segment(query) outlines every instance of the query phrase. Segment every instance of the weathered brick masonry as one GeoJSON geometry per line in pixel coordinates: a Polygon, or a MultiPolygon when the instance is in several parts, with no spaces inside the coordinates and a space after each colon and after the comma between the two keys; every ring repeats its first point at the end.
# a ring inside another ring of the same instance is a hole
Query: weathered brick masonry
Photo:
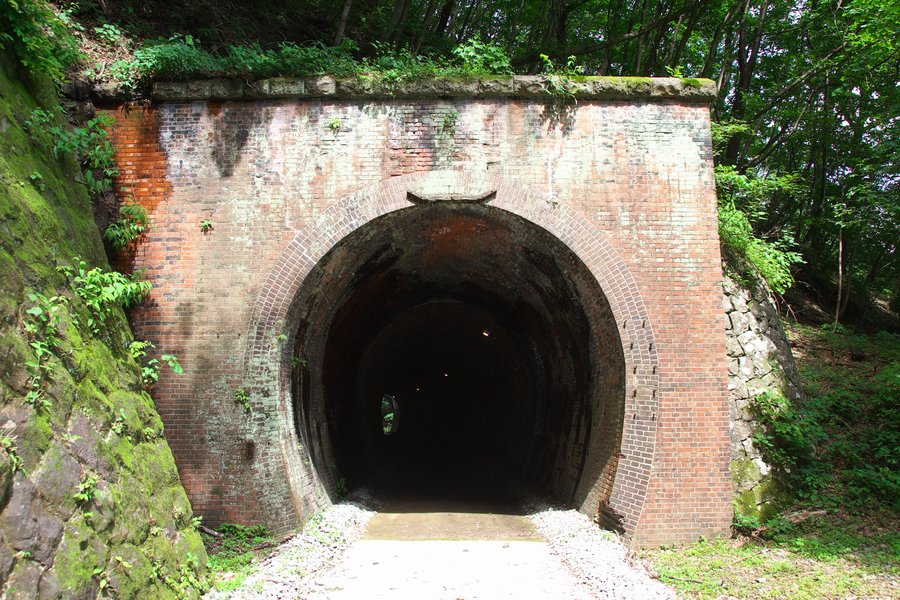
{"type": "MultiPolygon", "coordinates": [[[[112,109],[122,191],[149,209],[153,225],[134,253],[134,265],[155,283],[151,299],[135,315],[137,335],[178,356],[187,373],[163,378],[154,392],[183,481],[196,511],[211,521],[264,522],[282,531],[296,527],[328,499],[340,470],[326,422],[330,413],[322,372],[332,318],[353,294],[339,287],[366,270],[362,263],[381,226],[400,232],[384,244],[416,246],[416,230],[429,245],[442,235],[456,236],[445,252],[465,257],[469,278],[491,279],[506,259],[502,249],[481,249],[495,258],[478,259],[466,245],[484,231],[516,241],[510,262],[532,247],[570,283],[575,304],[570,321],[591,323],[584,368],[570,367],[565,340],[558,344],[559,390],[572,389],[583,371],[586,403],[594,403],[592,426],[565,425],[548,488],[590,514],[621,522],[636,544],[651,545],[725,534],[732,517],[724,320],[708,115],[709,87],[689,87],[669,79],[630,88],[609,79],[581,92],[577,103],[562,104],[544,92],[539,79],[519,78],[505,86],[421,83],[387,94],[325,78],[310,82],[273,81],[249,87],[227,82],[159,85],[155,102],[112,109]],[[254,408],[248,415],[233,398],[236,390],[247,389],[254,408]],[[465,217],[474,229],[453,233],[465,217]],[[212,231],[200,232],[203,219],[212,221],[212,231]],[[497,259],[495,271],[477,265],[497,259]],[[309,393],[306,409],[295,396],[309,393]]],[[[518,301],[498,274],[497,292],[511,307],[518,301]]],[[[450,277],[428,273],[431,287],[455,286],[450,277]]],[[[537,313],[552,312],[535,293],[527,298],[537,313]]],[[[564,328],[567,316],[543,318],[564,328]]],[[[576,423],[575,408],[559,421],[576,423]]]]}

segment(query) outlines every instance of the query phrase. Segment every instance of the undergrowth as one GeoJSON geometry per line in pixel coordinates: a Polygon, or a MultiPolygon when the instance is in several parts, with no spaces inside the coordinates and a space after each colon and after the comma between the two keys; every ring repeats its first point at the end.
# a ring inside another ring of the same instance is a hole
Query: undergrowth
{"type": "Polygon", "coordinates": [[[900,509],[900,336],[884,332],[873,335],[860,335],[840,326],[811,327],[791,324],[789,330],[804,387],[804,400],[790,400],[774,393],[758,397],[754,410],[761,426],[754,439],[768,464],[773,466],[793,498],[793,507],[763,522],[751,517],[739,517],[735,523],[736,539],[694,543],[686,547],[644,552],[664,581],[690,597],[814,598],[831,597],[894,597],[900,569],[900,529],[897,522],[900,509]]]}
{"type": "Polygon", "coordinates": [[[253,562],[254,558],[265,552],[269,547],[273,539],[270,532],[262,525],[246,526],[235,524],[223,524],[216,530],[222,537],[216,537],[206,532],[201,532],[201,536],[206,547],[209,557],[208,566],[214,573],[235,572],[240,572],[244,570],[253,562]]]}
{"type": "Polygon", "coordinates": [[[732,167],[718,165],[715,169],[718,201],[719,235],[726,268],[735,278],[745,283],[751,283],[761,276],[776,293],[784,293],[794,282],[792,267],[802,262],[801,254],[794,250],[794,241],[788,232],[783,232],[779,237],[769,238],[758,235],[754,230],[753,223],[765,213],[761,206],[764,199],[779,193],[796,193],[796,179],[792,176],[781,176],[757,177],[739,173],[732,167]]]}
{"type": "Polygon", "coordinates": [[[454,49],[451,57],[419,55],[403,48],[395,48],[386,44],[374,44],[377,53],[374,58],[357,59],[358,47],[349,39],[334,47],[319,43],[303,46],[288,42],[266,49],[257,44],[231,45],[215,53],[204,48],[197,39],[189,35],[175,35],[148,42],[133,52],[133,57],[117,60],[111,65],[109,71],[112,78],[127,88],[136,89],[154,80],[185,80],[210,77],[226,77],[248,79],[279,77],[302,77],[328,74],[340,77],[366,77],[391,82],[431,77],[451,77],[489,75],[510,75],[512,71],[509,58],[500,47],[475,39],[464,42],[454,49]]]}

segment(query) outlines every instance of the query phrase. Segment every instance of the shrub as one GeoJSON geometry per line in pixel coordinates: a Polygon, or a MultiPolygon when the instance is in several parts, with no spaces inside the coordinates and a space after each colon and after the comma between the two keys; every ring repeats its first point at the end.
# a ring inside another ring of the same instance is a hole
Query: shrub
{"type": "Polygon", "coordinates": [[[457,46],[452,52],[462,63],[463,70],[470,74],[476,75],[509,74],[513,73],[510,59],[501,47],[491,43],[485,43],[476,37],[457,46]]]}
{"type": "Polygon", "coordinates": [[[80,58],[76,41],[69,32],[67,23],[56,14],[47,2],[40,0],[0,0],[0,49],[8,48],[17,55],[24,66],[32,70],[45,74],[58,83],[64,79],[67,68],[80,58]]]}

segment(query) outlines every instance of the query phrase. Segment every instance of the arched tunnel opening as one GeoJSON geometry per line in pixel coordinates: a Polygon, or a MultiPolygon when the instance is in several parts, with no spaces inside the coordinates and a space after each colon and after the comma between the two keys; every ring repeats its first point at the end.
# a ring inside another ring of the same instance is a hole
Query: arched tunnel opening
{"type": "Polygon", "coordinates": [[[421,497],[514,503],[516,492],[541,491],[562,503],[595,513],[611,492],[622,432],[625,389],[625,365],[623,351],[611,310],[597,281],[577,255],[552,234],[525,219],[489,205],[441,202],[410,207],[370,221],[336,244],[306,278],[291,310],[297,333],[293,357],[293,403],[299,437],[325,487],[334,498],[348,487],[365,486],[384,497],[421,497]]]}

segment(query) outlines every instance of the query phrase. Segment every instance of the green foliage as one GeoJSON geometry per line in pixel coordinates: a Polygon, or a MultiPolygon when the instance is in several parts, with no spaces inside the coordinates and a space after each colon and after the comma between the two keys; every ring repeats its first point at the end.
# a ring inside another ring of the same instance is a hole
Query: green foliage
{"type": "Polygon", "coordinates": [[[800,500],[814,506],[837,507],[882,502],[900,509],[900,372],[900,336],[883,332],[874,336],[856,335],[834,326],[817,330],[800,327],[796,329],[805,345],[804,352],[814,352],[819,359],[801,362],[801,372],[806,385],[804,400],[791,400],[772,392],[755,397],[751,407],[761,427],[753,439],[766,462],[774,467],[800,500]],[[833,356],[830,362],[822,357],[833,356]]]}
{"type": "Polygon", "coordinates": [[[157,561],[152,561],[152,572],[155,578],[159,579],[175,592],[176,597],[186,599],[195,597],[208,591],[210,587],[206,579],[200,576],[200,565],[197,556],[188,551],[186,562],[178,566],[178,570],[174,572],[157,561]]]}
{"type": "Polygon", "coordinates": [[[50,409],[51,403],[44,395],[41,389],[42,382],[52,369],[50,362],[62,340],[60,330],[63,309],[69,301],[61,296],[48,297],[40,293],[31,293],[27,296],[34,305],[26,311],[25,330],[29,337],[29,344],[34,358],[26,363],[29,374],[29,390],[24,401],[36,409],[50,409]]]}
{"type": "Polygon", "coordinates": [[[108,128],[113,122],[107,115],[99,115],[88,121],[83,127],[67,128],[61,123],[61,107],[48,112],[42,109],[35,109],[25,124],[33,140],[57,157],[68,155],[75,157],[81,165],[83,182],[94,197],[111,187],[113,178],[119,174],[115,161],[115,150],[109,138],[108,128]]]}
{"type": "Polygon", "coordinates": [[[56,14],[48,3],[42,0],[0,0],[0,50],[7,49],[16,54],[23,65],[31,70],[45,74],[57,82],[62,82],[66,71],[79,57],[76,41],[71,34],[66,23],[56,14]]]}
{"type": "Polygon", "coordinates": [[[802,412],[798,411],[796,406],[779,392],[770,391],[756,396],[752,400],[750,406],[761,429],[754,435],[754,442],[768,464],[775,465],[790,472],[795,472],[808,469],[813,461],[813,448],[823,434],[818,424],[806,421],[802,412]]]}
{"type": "Polygon", "coordinates": [[[511,75],[513,71],[509,57],[506,52],[501,46],[491,43],[482,41],[480,37],[476,36],[458,45],[452,50],[452,54],[460,60],[464,71],[473,75],[511,75]]]}
{"type": "Polygon", "coordinates": [[[725,597],[756,598],[802,598],[811,600],[836,597],[892,597],[897,568],[896,561],[900,540],[893,515],[879,511],[858,515],[838,512],[804,518],[803,511],[790,515],[797,523],[783,517],[764,525],[764,530],[750,523],[738,533],[753,535],[750,539],[702,541],[684,546],[644,551],[642,558],[649,559],[663,582],[673,587],[686,597],[715,599],[725,597]]]}
{"type": "MultiPolygon", "coordinates": [[[[812,475],[829,483],[828,493],[839,498],[841,503],[868,503],[877,500],[900,510],[900,392],[900,335],[883,332],[871,336],[860,335],[831,327],[822,329],[798,328],[802,335],[811,340],[820,357],[831,355],[833,360],[801,361],[801,372],[806,383],[807,399],[802,408],[809,420],[819,424],[823,431],[816,441],[815,451],[817,472],[812,475]]],[[[808,485],[813,501],[821,500],[815,494],[815,486],[808,485]]]]}
{"type": "Polygon", "coordinates": [[[45,188],[45,185],[43,176],[40,171],[34,170],[29,176],[29,180],[35,188],[42,192],[45,188]]]}
{"type": "Polygon", "coordinates": [[[354,59],[355,44],[348,39],[336,46],[317,44],[302,46],[292,43],[282,43],[271,49],[264,49],[258,44],[226,46],[222,55],[213,54],[202,48],[197,39],[189,35],[177,35],[166,39],[158,39],[137,50],[132,60],[116,62],[111,68],[114,78],[132,88],[155,79],[181,80],[202,77],[238,77],[252,79],[275,77],[300,77],[326,74],[341,77],[363,76],[393,82],[429,77],[453,76],[508,75],[512,73],[510,59],[500,46],[472,38],[458,46],[451,53],[458,63],[446,58],[417,54],[407,49],[377,42],[372,43],[377,53],[374,58],[361,61],[354,59]]]}
{"type": "Polygon", "coordinates": [[[121,435],[125,431],[125,427],[127,419],[127,415],[125,409],[120,409],[119,414],[113,422],[110,428],[112,431],[118,435],[121,435]]]}
{"type": "Polygon", "coordinates": [[[578,64],[575,56],[568,56],[564,66],[556,65],[547,54],[540,54],[540,59],[542,62],[542,72],[546,79],[549,93],[553,96],[562,98],[575,99],[575,88],[572,79],[583,76],[584,72],[584,67],[578,64]]]}
{"type": "Polygon", "coordinates": [[[0,438],[0,447],[9,456],[12,472],[23,471],[23,464],[22,459],[18,454],[18,449],[13,438],[7,435],[2,435],[0,438]]]}
{"type": "Polygon", "coordinates": [[[96,475],[92,473],[87,473],[82,479],[78,487],[78,491],[73,496],[76,502],[80,504],[85,504],[93,500],[96,494],[96,486],[98,481],[96,475]]]}
{"type": "Polygon", "coordinates": [[[69,278],[73,289],[89,310],[87,325],[93,333],[98,334],[115,307],[127,308],[141,302],[152,287],[151,282],[139,280],[139,273],[130,278],[116,271],[105,271],[98,267],[88,269],[86,262],[76,257],[73,266],[59,266],[58,270],[69,278]]]}
{"type": "Polygon", "coordinates": [[[203,219],[200,223],[200,228],[202,233],[207,233],[212,231],[214,227],[212,221],[207,219],[203,219]]]}
{"type": "Polygon", "coordinates": [[[104,237],[113,247],[117,251],[121,252],[138,239],[148,229],[150,221],[149,214],[145,208],[134,202],[127,202],[120,207],[119,211],[120,217],[109,225],[104,233],[104,237]]]}
{"type": "Polygon", "coordinates": [[[243,407],[246,413],[252,413],[252,404],[251,404],[248,392],[243,388],[239,388],[234,391],[233,396],[236,403],[243,407]]]}
{"type": "Polygon", "coordinates": [[[142,381],[145,387],[149,387],[158,382],[162,364],[160,360],[168,365],[175,374],[179,375],[184,372],[183,368],[175,355],[169,354],[162,354],[160,359],[153,358],[146,361],[141,362],[147,355],[149,349],[155,348],[154,344],[148,341],[133,341],[129,347],[128,351],[132,359],[141,364],[141,371],[142,381]]]}
{"type": "Polygon", "coordinates": [[[114,25],[109,23],[104,24],[94,28],[95,36],[107,45],[111,47],[115,47],[121,44],[122,38],[122,31],[114,25]]]}
{"type": "Polygon", "coordinates": [[[270,543],[272,539],[271,533],[263,526],[259,525],[251,526],[232,524],[222,524],[218,530],[222,537],[217,538],[206,533],[200,533],[209,554],[209,567],[215,572],[232,572],[244,569],[251,564],[255,556],[254,548],[270,543]]]}
{"type": "Polygon", "coordinates": [[[149,81],[162,79],[181,80],[199,77],[221,76],[255,78],[286,76],[307,76],[325,74],[348,76],[356,74],[359,70],[359,65],[351,56],[355,47],[349,40],[338,46],[330,47],[319,44],[300,46],[290,43],[280,44],[276,49],[264,50],[258,44],[227,46],[224,56],[216,56],[203,49],[193,36],[176,35],[167,39],[161,38],[149,43],[136,51],[132,61],[120,61],[112,66],[115,78],[131,86],[149,81]]]}
{"type": "Polygon", "coordinates": [[[794,244],[792,236],[785,230],[780,237],[770,241],[757,235],[752,224],[752,219],[761,217],[761,203],[771,195],[778,192],[791,194],[796,192],[796,178],[792,176],[753,177],[738,173],[733,167],[716,166],[716,175],[720,240],[727,267],[740,279],[749,282],[755,281],[757,276],[761,276],[775,292],[784,293],[793,283],[792,267],[802,261],[801,255],[793,249],[794,244]]]}

